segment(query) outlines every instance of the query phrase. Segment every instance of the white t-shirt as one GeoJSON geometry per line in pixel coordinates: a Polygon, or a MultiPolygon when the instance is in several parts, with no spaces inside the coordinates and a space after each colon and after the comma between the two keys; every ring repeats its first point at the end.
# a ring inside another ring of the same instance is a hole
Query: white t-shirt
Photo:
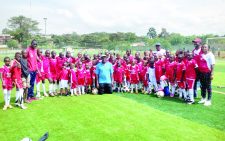
{"type": "Polygon", "coordinates": [[[201,58],[202,57],[205,61],[206,59],[207,65],[207,66],[209,69],[210,71],[211,69],[211,65],[215,65],[215,57],[212,52],[210,52],[206,54],[202,54],[201,58]]]}
{"type": "Polygon", "coordinates": [[[166,55],[166,50],[164,49],[159,49],[161,50],[157,51],[157,55],[166,55]]]}
{"type": "Polygon", "coordinates": [[[149,67],[147,72],[149,75],[149,80],[152,82],[156,82],[155,69],[156,68],[151,68],[149,67]]]}

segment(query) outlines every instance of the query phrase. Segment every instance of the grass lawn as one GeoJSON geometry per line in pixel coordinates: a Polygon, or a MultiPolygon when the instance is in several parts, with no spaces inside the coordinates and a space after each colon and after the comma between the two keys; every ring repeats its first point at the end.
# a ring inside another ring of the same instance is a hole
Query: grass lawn
{"type": "MultiPolygon", "coordinates": [[[[44,98],[43,100],[35,101],[27,105],[28,109],[24,110],[15,107],[12,109],[6,111],[0,110],[0,141],[18,141],[25,137],[29,137],[34,141],[38,140],[41,135],[48,131],[49,133],[49,141],[66,141],[83,140],[87,141],[92,140],[111,140],[115,141],[128,140],[142,141],[146,140],[155,141],[176,141],[189,140],[218,141],[225,141],[225,95],[221,94],[213,93],[212,106],[208,107],[199,104],[189,105],[182,103],[178,98],[157,98],[151,95],[133,94],[94,95],[85,95],[77,97],[62,97],[44,98]]],[[[223,88],[218,88],[215,86],[225,86],[225,61],[219,60],[218,59],[215,70],[215,78],[213,82],[213,88],[217,89],[217,91],[225,92],[223,88]]],[[[0,97],[0,107],[2,108],[4,104],[2,91],[0,97]]],[[[12,95],[11,103],[13,103],[15,98],[15,91],[12,95]]]]}

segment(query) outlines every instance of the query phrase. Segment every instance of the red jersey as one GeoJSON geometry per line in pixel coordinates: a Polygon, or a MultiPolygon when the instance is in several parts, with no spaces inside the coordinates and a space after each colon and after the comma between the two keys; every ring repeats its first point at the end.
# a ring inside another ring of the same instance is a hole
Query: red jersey
{"type": "Polygon", "coordinates": [[[114,81],[115,81],[120,84],[122,84],[124,75],[125,73],[125,71],[123,67],[117,67],[117,65],[114,69],[114,81]]]}
{"type": "Polygon", "coordinates": [[[14,61],[11,68],[11,72],[12,76],[11,75],[13,82],[15,82],[17,88],[23,88],[22,81],[22,77],[21,79],[22,75],[21,68],[17,66],[21,64],[17,61],[15,60],[14,60],[14,61]]]}
{"type": "Polygon", "coordinates": [[[138,76],[139,69],[137,65],[133,65],[135,66],[130,66],[130,70],[129,68],[130,72],[130,80],[131,84],[137,84],[139,81],[139,74],[138,76]]]}
{"type": "Polygon", "coordinates": [[[0,72],[2,75],[2,85],[3,89],[11,90],[13,87],[12,82],[11,71],[11,67],[9,66],[4,65],[1,69],[0,67],[0,72]]]}
{"type": "Polygon", "coordinates": [[[50,71],[52,75],[58,74],[57,73],[57,59],[56,58],[54,59],[55,58],[50,58],[50,71]]]}
{"type": "Polygon", "coordinates": [[[78,68],[76,72],[77,77],[78,81],[78,85],[84,85],[85,83],[85,71],[82,67],[81,69],[78,68]]]}
{"type": "Polygon", "coordinates": [[[173,82],[174,80],[174,74],[177,67],[177,62],[174,61],[172,62],[167,63],[166,68],[165,66],[166,70],[166,77],[168,78],[169,82],[173,82]]]}
{"type": "Polygon", "coordinates": [[[77,83],[77,79],[76,72],[74,69],[70,69],[69,72],[69,74],[70,80],[69,80],[71,84],[71,88],[73,89],[76,88],[77,83]]]}
{"type": "Polygon", "coordinates": [[[50,57],[42,56],[43,69],[45,73],[50,73],[50,57]]]}
{"type": "Polygon", "coordinates": [[[85,85],[87,86],[92,85],[92,80],[91,71],[92,70],[89,69],[85,70],[85,85]]]}
{"type": "Polygon", "coordinates": [[[63,68],[60,73],[59,75],[59,79],[62,80],[69,80],[69,70],[65,68],[63,68]]]}
{"type": "Polygon", "coordinates": [[[163,74],[163,68],[165,68],[164,61],[163,60],[159,60],[155,62],[155,68],[156,80],[159,81],[160,81],[160,78],[163,74]]]}
{"type": "Polygon", "coordinates": [[[62,70],[63,66],[63,65],[66,61],[66,58],[62,57],[64,58],[59,57],[55,58],[57,59],[57,70],[60,71],[62,70]]]}
{"type": "Polygon", "coordinates": [[[195,60],[194,59],[190,59],[192,60],[187,61],[186,66],[186,74],[185,72],[186,78],[192,79],[196,79],[196,73],[195,68],[199,67],[198,66],[195,60]]]}
{"type": "Polygon", "coordinates": [[[181,80],[182,76],[183,69],[184,70],[186,70],[186,67],[183,61],[182,62],[178,63],[180,62],[177,62],[176,75],[176,80],[179,81],[181,80]]]}

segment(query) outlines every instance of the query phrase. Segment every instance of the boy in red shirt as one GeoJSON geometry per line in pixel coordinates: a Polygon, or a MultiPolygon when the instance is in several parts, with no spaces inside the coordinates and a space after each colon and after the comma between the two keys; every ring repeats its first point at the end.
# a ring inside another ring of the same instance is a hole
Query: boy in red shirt
{"type": "Polygon", "coordinates": [[[87,64],[85,64],[86,69],[85,70],[85,82],[86,92],[91,92],[92,80],[92,78],[90,66],[87,62],[87,64]]]}
{"type": "Polygon", "coordinates": [[[15,59],[12,61],[11,68],[12,80],[13,82],[16,87],[16,98],[15,105],[21,107],[22,109],[26,109],[27,107],[24,106],[24,102],[23,93],[24,92],[22,78],[21,79],[22,74],[21,69],[21,64],[19,62],[21,58],[21,55],[18,51],[15,55],[15,59]]]}
{"type": "Polygon", "coordinates": [[[139,72],[140,79],[141,84],[142,82],[143,89],[143,93],[148,93],[148,81],[147,76],[148,66],[146,61],[144,62],[143,63],[143,64],[141,68],[143,68],[139,70],[140,74],[139,72]]]}
{"type": "Polygon", "coordinates": [[[175,74],[177,65],[177,61],[176,63],[174,55],[170,55],[169,60],[169,61],[166,65],[165,69],[166,71],[166,77],[168,78],[169,84],[171,88],[171,90],[170,97],[174,97],[175,89],[176,89],[175,78],[175,74]]]}
{"type": "Polygon", "coordinates": [[[70,63],[70,71],[69,69],[70,83],[69,81],[70,85],[70,88],[71,96],[75,96],[74,95],[78,96],[77,91],[77,78],[75,68],[74,70],[75,65],[72,63],[70,63]]]}
{"type": "Polygon", "coordinates": [[[114,81],[116,82],[117,92],[122,92],[122,86],[124,78],[124,68],[122,66],[120,61],[118,61],[114,68],[114,81]]]}
{"type": "Polygon", "coordinates": [[[196,77],[198,66],[196,62],[193,58],[193,55],[190,51],[187,55],[186,70],[186,81],[187,85],[188,95],[190,99],[189,98],[188,104],[193,104],[194,102],[194,85],[196,78],[196,77]]]}
{"type": "Polygon", "coordinates": [[[155,70],[156,80],[159,85],[160,83],[160,78],[163,74],[165,67],[164,63],[162,59],[162,55],[160,54],[158,54],[156,58],[154,59],[156,59],[155,64],[155,70]]]}
{"type": "Polygon", "coordinates": [[[178,60],[176,70],[176,79],[179,89],[179,98],[182,98],[182,95],[186,101],[186,97],[187,98],[185,89],[186,87],[185,78],[185,74],[186,68],[184,62],[182,61],[183,59],[183,54],[179,54],[178,56],[178,60]]]}
{"type": "Polygon", "coordinates": [[[4,60],[5,65],[1,68],[0,69],[0,78],[2,82],[2,85],[4,97],[5,104],[3,108],[3,110],[7,110],[7,108],[12,108],[12,106],[10,104],[10,99],[11,91],[13,87],[11,75],[10,59],[9,57],[5,57],[4,60]]]}
{"type": "Polygon", "coordinates": [[[135,93],[137,94],[138,93],[138,89],[139,75],[138,76],[139,69],[137,65],[136,64],[135,60],[133,58],[131,65],[129,69],[130,73],[130,79],[131,89],[131,93],[133,93],[133,90],[135,86],[135,93]]]}
{"type": "Polygon", "coordinates": [[[60,88],[60,92],[61,96],[64,95],[66,95],[67,97],[68,93],[68,86],[69,74],[69,70],[67,68],[68,65],[66,61],[63,65],[63,67],[59,75],[59,77],[60,83],[59,81],[60,88]]]}
{"type": "Polygon", "coordinates": [[[54,51],[52,51],[51,54],[50,63],[49,61],[50,65],[50,71],[52,80],[53,88],[52,87],[53,91],[53,94],[56,95],[57,93],[57,78],[58,80],[57,76],[58,78],[57,73],[58,73],[57,64],[56,52],[54,51]]]}

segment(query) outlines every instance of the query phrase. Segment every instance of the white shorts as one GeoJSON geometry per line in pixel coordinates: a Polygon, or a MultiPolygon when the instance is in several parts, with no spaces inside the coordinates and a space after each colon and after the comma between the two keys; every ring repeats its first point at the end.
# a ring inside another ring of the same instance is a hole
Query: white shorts
{"type": "Polygon", "coordinates": [[[59,85],[60,88],[68,88],[68,80],[60,80],[59,85]]]}

